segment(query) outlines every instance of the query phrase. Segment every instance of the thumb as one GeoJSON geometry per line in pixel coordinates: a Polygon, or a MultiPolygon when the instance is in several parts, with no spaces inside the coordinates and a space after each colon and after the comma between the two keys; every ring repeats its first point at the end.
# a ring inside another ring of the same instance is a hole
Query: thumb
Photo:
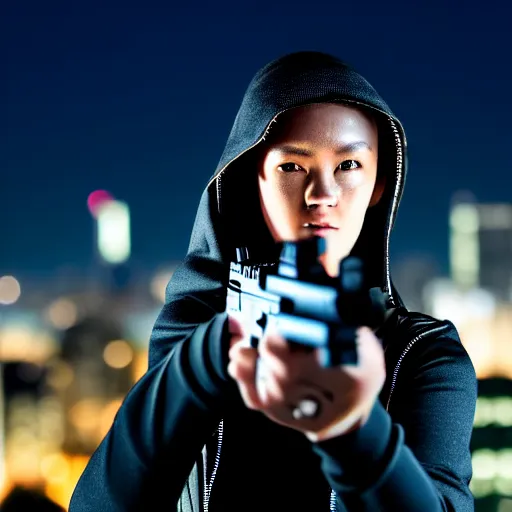
{"type": "Polygon", "coordinates": [[[244,319],[243,315],[239,312],[230,311],[228,314],[228,329],[231,336],[231,346],[235,343],[242,340],[246,337],[246,330],[244,326],[244,319]]]}

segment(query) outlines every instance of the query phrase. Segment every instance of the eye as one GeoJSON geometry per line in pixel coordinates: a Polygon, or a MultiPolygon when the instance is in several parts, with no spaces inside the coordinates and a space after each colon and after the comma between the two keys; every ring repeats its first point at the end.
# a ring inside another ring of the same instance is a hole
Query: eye
{"type": "Polygon", "coordinates": [[[304,170],[298,164],[290,163],[286,163],[278,166],[278,170],[280,170],[283,172],[287,173],[294,172],[298,172],[304,170]]]}
{"type": "Polygon", "coordinates": [[[339,164],[338,168],[345,171],[346,170],[352,170],[358,168],[362,167],[361,166],[360,162],[359,162],[355,160],[346,160],[339,164]]]}

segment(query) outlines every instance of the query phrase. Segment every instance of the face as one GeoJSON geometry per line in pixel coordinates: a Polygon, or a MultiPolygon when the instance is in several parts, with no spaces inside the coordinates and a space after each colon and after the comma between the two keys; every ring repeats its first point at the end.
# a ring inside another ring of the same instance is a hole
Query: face
{"type": "Polygon", "coordinates": [[[309,105],[293,109],[278,116],[269,133],[259,165],[258,174],[260,202],[263,214],[269,230],[276,241],[296,241],[315,235],[325,237],[327,250],[320,260],[329,276],[337,276],[340,260],[350,253],[361,231],[367,208],[377,203],[381,196],[384,186],[383,180],[377,180],[378,137],[376,123],[363,111],[343,105],[326,103],[309,105]]]}

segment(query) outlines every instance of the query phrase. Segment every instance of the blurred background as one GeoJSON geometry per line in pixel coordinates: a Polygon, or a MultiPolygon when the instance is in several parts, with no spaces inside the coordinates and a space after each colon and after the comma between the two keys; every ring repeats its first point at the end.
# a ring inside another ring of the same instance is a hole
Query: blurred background
{"type": "Polygon", "coordinates": [[[409,144],[409,175],[391,243],[391,263],[394,280],[409,308],[454,321],[479,377],[479,396],[472,443],[474,477],[471,485],[478,511],[512,512],[512,229],[510,92],[512,79],[509,62],[511,8],[497,2],[455,4],[395,2],[392,7],[370,0],[360,6],[326,2],[238,3],[114,3],[94,2],[3,2],[0,8],[1,79],[0,94],[0,496],[1,510],[66,510],[74,486],[92,452],[102,439],[128,390],[146,370],[149,333],[163,302],[165,285],[186,252],[199,197],[218,163],[245,89],[257,69],[286,52],[309,49],[330,52],[355,66],[377,89],[404,124],[409,144]]]}

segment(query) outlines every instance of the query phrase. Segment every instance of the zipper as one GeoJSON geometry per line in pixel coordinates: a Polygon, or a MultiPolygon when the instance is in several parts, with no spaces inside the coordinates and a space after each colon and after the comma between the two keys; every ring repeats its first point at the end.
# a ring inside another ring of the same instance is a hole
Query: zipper
{"type": "Polygon", "coordinates": [[[405,135],[402,126],[401,132],[397,127],[395,121],[391,117],[387,116],[395,139],[397,158],[396,166],[397,180],[394,191],[390,214],[387,226],[387,232],[385,238],[385,266],[386,282],[385,286],[389,295],[390,300],[394,306],[399,306],[395,302],[392,292],[390,273],[390,266],[389,245],[392,228],[398,205],[403,189],[403,163],[403,155],[404,153],[401,141],[400,132],[402,135],[404,140],[404,144],[406,147],[405,135]]]}
{"type": "MultiPolygon", "coordinates": [[[[222,447],[223,435],[223,420],[220,421],[217,431],[218,436],[217,449],[213,468],[209,483],[204,487],[203,508],[204,512],[208,512],[210,494],[220,461],[220,455],[222,447]]],[[[392,380],[386,408],[388,410],[393,392],[396,385],[397,377],[404,358],[417,341],[418,341],[426,335],[438,329],[432,329],[424,332],[415,337],[408,343],[397,362],[393,372],[392,380]]],[[[330,498],[330,512],[336,512],[337,508],[336,503],[336,495],[335,491],[331,489],[330,498]]],[[[207,478],[207,466],[205,462],[204,467],[204,481],[206,484],[207,478]]]]}
{"type": "MultiPolygon", "coordinates": [[[[393,392],[395,387],[398,373],[401,366],[404,358],[406,355],[415,344],[419,340],[432,331],[426,331],[413,338],[406,346],[397,362],[393,372],[391,385],[387,403],[386,410],[388,410],[393,392]]],[[[336,504],[336,495],[335,491],[331,489],[330,502],[330,512],[336,512],[337,509],[336,504]]]]}
{"type": "Polygon", "coordinates": [[[422,338],[427,332],[419,335],[415,337],[408,343],[397,362],[397,363],[393,372],[392,378],[388,400],[386,406],[386,410],[388,410],[393,392],[396,384],[397,376],[403,360],[405,356],[418,340],[422,338]]]}
{"type": "Polygon", "coordinates": [[[204,462],[204,482],[205,482],[203,498],[203,511],[208,512],[209,502],[211,491],[213,484],[218,468],[220,460],[220,455],[222,446],[223,436],[223,420],[221,420],[219,424],[218,428],[216,432],[218,437],[217,442],[217,452],[216,450],[214,465],[210,479],[210,480],[206,486],[207,478],[207,468],[206,459],[204,462]]]}
{"type": "MultiPolygon", "coordinates": [[[[392,292],[390,273],[389,241],[394,217],[396,213],[397,208],[403,186],[403,150],[401,141],[400,132],[396,125],[395,121],[387,114],[379,109],[375,109],[385,114],[390,124],[395,140],[397,155],[396,169],[397,175],[397,181],[394,192],[385,240],[386,245],[385,250],[385,272],[386,282],[385,286],[391,302],[397,306],[393,297],[392,292]]],[[[408,344],[401,356],[393,373],[392,382],[387,404],[386,409],[388,409],[392,393],[396,382],[396,378],[402,361],[406,354],[410,349],[423,335],[419,335],[408,344]]],[[[330,498],[330,512],[337,512],[336,499],[336,495],[335,491],[331,489],[330,498]]],[[[405,135],[402,127],[401,132],[405,142],[405,135]]]]}
{"type": "Polygon", "coordinates": [[[330,500],[330,512],[335,512],[337,511],[336,500],[336,495],[335,491],[331,489],[330,500]]]}

